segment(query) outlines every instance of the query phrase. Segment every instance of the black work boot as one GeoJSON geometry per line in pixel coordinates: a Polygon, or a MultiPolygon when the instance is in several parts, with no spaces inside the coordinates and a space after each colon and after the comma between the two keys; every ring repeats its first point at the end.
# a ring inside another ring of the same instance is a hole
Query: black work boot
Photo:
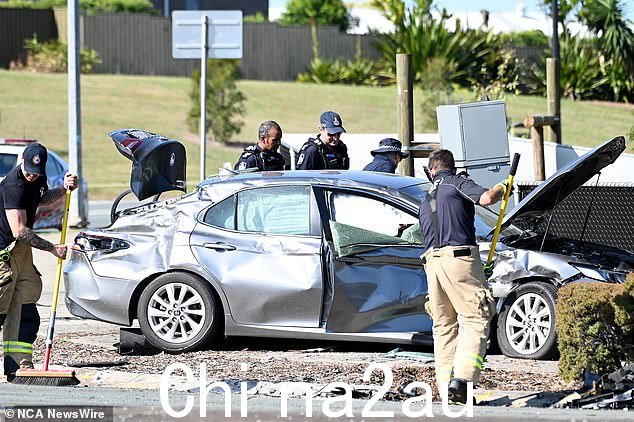
{"type": "Polygon", "coordinates": [[[463,379],[457,378],[452,378],[448,385],[448,399],[449,403],[461,404],[462,405],[466,404],[467,400],[467,381],[463,379]]]}

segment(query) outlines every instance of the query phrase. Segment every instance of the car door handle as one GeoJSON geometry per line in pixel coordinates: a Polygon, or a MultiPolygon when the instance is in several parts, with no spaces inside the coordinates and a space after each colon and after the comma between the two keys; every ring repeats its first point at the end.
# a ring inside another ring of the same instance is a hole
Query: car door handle
{"type": "Polygon", "coordinates": [[[220,251],[231,251],[236,250],[236,247],[232,245],[221,242],[216,242],[218,243],[204,243],[203,246],[204,247],[208,249],[212,249],[220,251]]]}

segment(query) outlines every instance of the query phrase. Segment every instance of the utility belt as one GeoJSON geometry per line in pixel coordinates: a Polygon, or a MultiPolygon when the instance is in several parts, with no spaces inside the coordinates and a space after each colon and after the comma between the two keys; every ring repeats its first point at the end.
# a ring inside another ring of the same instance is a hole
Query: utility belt
{"type": "MultiPolygon", "coordinates": [[[[432,248],[430,252],[431,254],[435,254],[435,256],[444,256],[463,257],[467,257],[472,256],[472,250],[468,247],[461,247],[454,249],[448,250],[444,250],[441,248],[432,248]]],[[[428,261],[425,255],[421,256],[421,261],[424,266],[428,261]]]]}

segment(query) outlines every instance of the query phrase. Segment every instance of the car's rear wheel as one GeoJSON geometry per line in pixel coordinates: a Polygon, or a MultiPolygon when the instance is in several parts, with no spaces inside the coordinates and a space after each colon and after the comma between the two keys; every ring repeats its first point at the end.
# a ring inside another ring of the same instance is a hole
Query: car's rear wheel
{"type": "Polygon", "coordinates": [[[545,283],[531,282],[520,286],[509,294],[505,301],[498,318],[497,327],[497,337],[499,348],[504,355],[516,358],[543,359],[553,356],[557,352],[555,325],[555,304],[557,293],[556,287],[545,283]]]}
{"type": "Polygon", "coordinates": [[[219,333],[221,326],[221,315],[219,302],[206,282],[190,274],[184,273],[170,273],[159,276],[146,287],[140,297],[138,307],[138,317],[141,330],[151,344],[162,350],[175,353],[193,351],[203,346],[219,333]]]}

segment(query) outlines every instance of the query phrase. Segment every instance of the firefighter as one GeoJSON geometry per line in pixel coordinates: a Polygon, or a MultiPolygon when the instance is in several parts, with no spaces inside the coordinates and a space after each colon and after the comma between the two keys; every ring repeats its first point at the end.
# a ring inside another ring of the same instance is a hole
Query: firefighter
{"type": "Polygon", "coordinates": [[[259,126],[258,135],[258,143],[245,148],[234,168],[236,170],[243,170],[256,167],[258,171],[280,171],[285,169],[285,161],[282,155],[277,151],[281,144],[282,134],[282,130],[278,123],[274,121],[266,121],[259,126]]]}
{"type": "Polygon", "coordinates": [[[62,259],[66,257],[67,249],[65,245],[53,244],[37,235],[33,230],[36,211],[39,203],[50,203],[61,199],[65,193],[65,189],[75,189],[78,183],[77,176],[69,173],[65,175],[63,186],[48,190],[46,174],[47,149],[39,143],[31,143],[24,149],[21,163],[9,172],[0,184],[0,201],[3,210],[0,214],[0,329],[3,333],[4,371],[8,381],[12,381],[17,370],[21,368],[32,368],[32,345],[37,336],[40,320],[36,305],[42,291],[42,282],[39,273],[33,264],[32,247],[50,252],[55,256],[62,259]]]}
{"type": "Polygon", "coordinates": [[[309,138],[307,142],[300,149],[296,169],[301,170],[349,169],[349,158],[346,145],[340,139],[341,133],[345,133],[340,115],[333,111],[326,111],[321,114],[320,119],[320,123],[318,127],[319,133],[316,138],[309,138]]]}
{"type": "Polygon", "coordinates": [[[484,359],[491,320],[494,310],[494,301],[487,285],[475,235],[475,205],[492,205],[502,198],[507,182],[501,182],[489,190],[480,186],[463,173],[457,175],[453,155],[449,150],[433,151],[429,158],[429,167],[433,179],[431,187],[419,210],[422,237],[426,251],[422,259],[427,278],[429,298],[426,308],[433,321],[433,331],[436,378],[438,383],[448,382],[449,401],[465,404],[467,399],[467,382],[477,383],[484,359]]]}

